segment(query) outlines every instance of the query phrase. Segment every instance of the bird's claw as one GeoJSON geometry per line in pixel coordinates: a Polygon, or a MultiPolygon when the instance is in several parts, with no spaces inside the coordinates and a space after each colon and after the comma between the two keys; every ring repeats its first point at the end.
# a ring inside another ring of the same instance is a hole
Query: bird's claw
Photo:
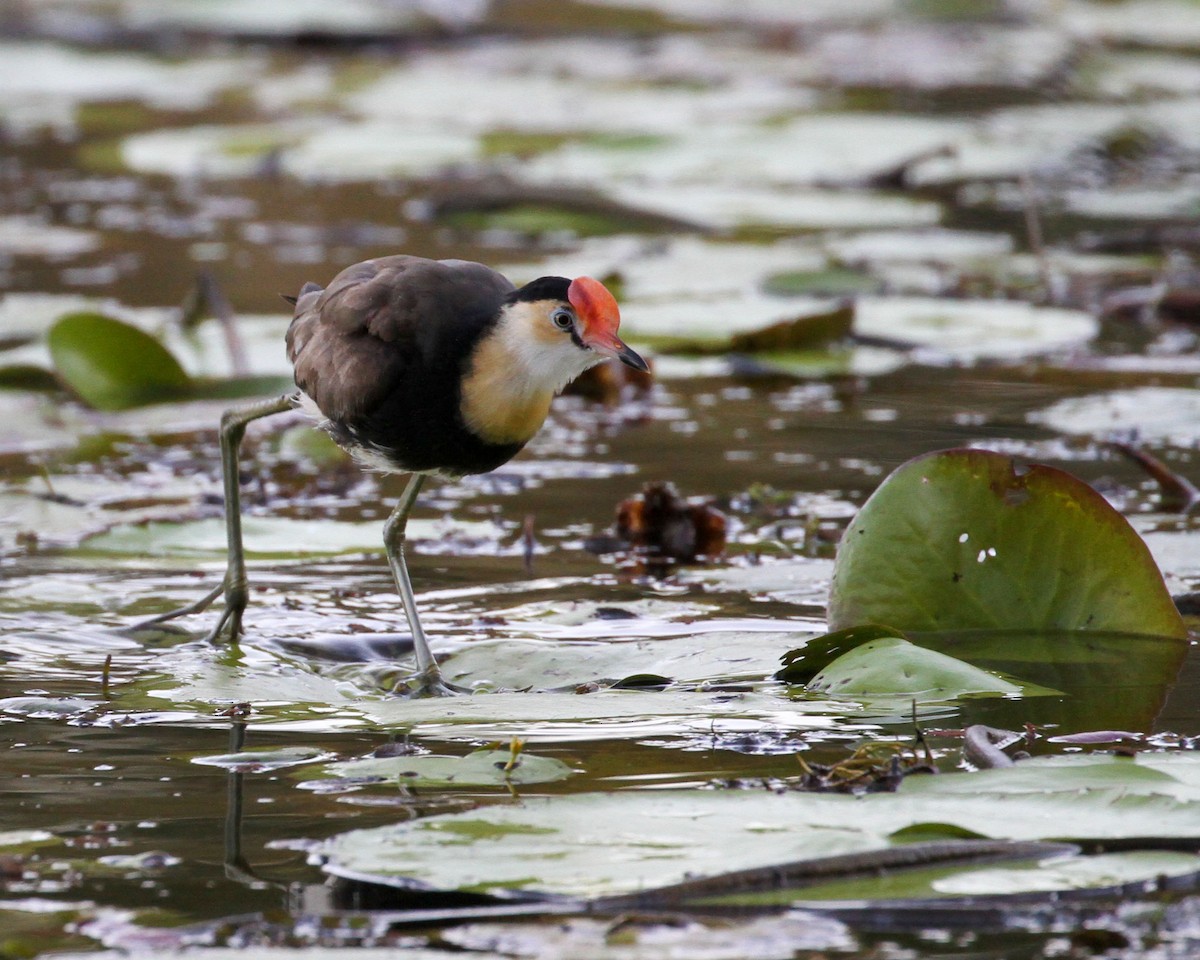
{"type": "Polygon", "coordinates": [[[410,699],[418,699],[462,695],[472,693],[467,689],[450,683],[444,679],[436,664],[423,671],[413,675],[398,683],[392,692],[410,699]]]}
{"type": "Polygon", "coordinates": [[[205,636],[206,642],[217,643],[224,632],[228,631],[228,643],[236,643],[241,633],[241,624],[245,603],[238,604],[224,580],[195,602],[160,615],[137,622],[132,627],[133,632],[153,627],[182,617],[205,612],[223,593],[225,598],[224,608],[214,627],[205,636]]]}

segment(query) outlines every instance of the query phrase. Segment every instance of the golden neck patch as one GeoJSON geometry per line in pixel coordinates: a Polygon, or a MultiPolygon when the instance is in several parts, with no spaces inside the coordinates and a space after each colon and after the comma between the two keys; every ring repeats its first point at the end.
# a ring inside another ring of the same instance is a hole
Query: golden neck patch
{"type": "Polygon", "coordinates": [[[461,414],[468,429],[482,440],[498,444],[525,443],[535,435],[547,416],[554,395],[560,387],[557,354],[563,341],[579,352],[562,332],[556,330],[547,318],[554,305],[549,301],[518,302],[507,309],[493,330],[478,343],[468,361],[461,387],[461,414]]]}

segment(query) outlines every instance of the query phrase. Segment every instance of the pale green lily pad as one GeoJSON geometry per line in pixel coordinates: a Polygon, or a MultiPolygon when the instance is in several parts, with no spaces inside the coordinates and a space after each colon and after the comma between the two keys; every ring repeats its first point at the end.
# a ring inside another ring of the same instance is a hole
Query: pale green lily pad
{"type": "Polygon", "coordinates": [[[341,834],[322,845],[329,873],[400,883],[411,878],[438,888],[483,891],[524,890],[576,896],[599,896],[643,891],[682,881],[842,853],[883,849],[898,830],[922,823],[942,823],[996,839],[1116,838],[1145,835],[1148,821],[1159,836],[1200,837],[1200,788],[1154,767],[1153,761],[1067,756],[978,773],[906,778],[898,793],[861,796],[735,791],[719,792],[669,791],[586,794],[525,801],[521,807],[501,806],[341,834]]]}
{"type": "MultiPolygon", "coordinates": [[[[238,946],[238,947],[203,947],[205,960],[345,960],[348,949],[352,949],[355,960],[396,960],[398,950],[394,947],[328,947],[314,946],[292,947],[276,947],[257,945],[238,946]]],[[[127,960],[131,957],[150,956],[122,950],[71,953],[55,951],[55,960],[127,960]]],[[[404,945],[403,950],[404,960],[446,960],[447,952],[440,947],[423,948],[404,945]]],[[[161,945],[161,935],[154,948],[153,956],[157,958],[180,957],[191,957],[197,952],[193,945],[161,945]]],[[[511,954],[486,951],[471,951],[471,960],[511,960],[511,954]]]]}
{"type": "Polygon", "coordinates": [[[918,457],[899,468],[878,488],[848,528],[839,548],[829,605],[830,628],[836,630],[864,623],[886,623],[905,631],[1022,630],[1082,630],[1137,633],[1183,638],[1187,633],[1148,550],[1126,520],[1090,487],[1060,470],[1040,465],[1021,467],[1005,456],[978,450],[954,450],[918,457]]]}
{"type": "MultiPolygon", "coordinates": [[[[121,710],[161,710],[165,704],[192,714],[195,724],[211,725],[214,706],[251,701],[256,707],[250,726],[274,730],[326,731],[399,729],[428,740],[506,740],[515,736],[530,742],[590,741],[700,733],[708,734],[728,721],[741,730],[820,730],[832,728],[843,708],[834,701],[790,702],[771,692],[669,689],[662,691],[598,689],[585,684],[568,692],[543,693],[526,691],[416,700],[392,696],[387,690],[413,673],[413,663],[325,666],[318,671],[259,652],[236,663],[224,662],[217,653],[194,644],[161,651],[155,661],[156,673],[147,672],[132,686],[122,688],[121,710]]],[[[687,664],[686,651],[695,646],[660,640],[641,645],[640,659],[613,656],[618,677],[648,671],[671,656],[669,652],[649,649],[655,644],[672,647],[694,675],[705,672],[705,666],[687,664]]],[[[764,680],[776,664],[771,660],[797,643],[793,637],[746,653],[764,662],[753,667],[764,680]]],[[[586,679],[597,672],[581,655],[572,663],[566,659],[572,644],[563,644],[562,668],[567,677],[586,679]]],[[[435,641],[435,653],[446,659],[447,675],[454,660],[435,641]]],[[[708,669],[714,674],[732,668],[718,659],[708,669]]],[[[530,676],[531,684],[547,687],[553,678],[530,676]]],[[[603,653],[601,644],[585,644],[584,653],[603,653]]],[[[723,651],[727,659],[740,656],[737,649],[723,651]]],[[[484,677],[491,675],[486,662],[480,665],[484,677]]],[[[613,644],[618,650],[631,644],[613,644]]]]}
{"type": "Polygon", "coordinates": [[[529,132],[593,134],[598,131],[618,140],[631,134],[651,134],[647,144],[653,147],[661,137],[683,135],[703,126],[713,130],[718,121],[745,123],[796,108],[797,92],[779,83],[749,83],[690,87],[680,84],[649,85],[641,81],[637,60],[617,61],[630,82],[581,75],[592,58],[610,58],[613,46],[563,37],[533,50],[532,58],[520,44],[501,49],[509,58],[481,57],[469,51],[416,56],[344,98],[344,106],[354,114],[420,136],[430,131],[447,130],[477,137],[495,130],[501,117],[505,128],[529,132]],[[512,104],[538,103],[537,111],[513,111],[512,104]]]}
{"type": "Polygon", "coordinates": [[[448,129],[412,130],[376,122],[287,121],[278,123],[162,129],[133,135],[120,143],[120,158],[130,170],[179,176],[236,177],[255,176],[268,166],[301,178],[364,180],[403,174],[430,174],[448,165],[473,160],[478,152],[477,137],[448,129]]]}
{"type": "Polygon", "coordinates": [[[1088,857],[1069,857],[1022,868],[994,868],[962,872],[934,881],[931,885],[936,893],[964,896],[981,896],[1039,892],[1046,893],[1114,886],[1138,882],[1150,882],[1166,877],[1176,877],[1195,873],[1197,867],[1195,854],[1166,851],[1137,851],[1088,857]]]}
{"type": "Polygon", "coordinates": [[[858,190],[776,189],[756,185],[671,183],[649,186],[618,184],[612,188],[613,198],[623,204],[716,229],[729,229],[759,227],[787,229],[841,229],[894,226],[899,227],[927,226],[940,222],[942,211],[936,203],[901,196],[858,190]]]}
{"type": "Polygon", "coordinates": [[[127,0],[122,6],[122,16],[126,23],[136,28],[161,30],[200,30],[217,34],[282,36],[311,33],[336,35],[371,36],[399,32],[406,34],[416,29],[436,26],[438,21],[417,7],[382,5],[365,0],[343,0],[335,9],[320,0],[178,0],[165,6],[152,0],[127,0]]]}
{"type": "Polygon", "coordinates": [[[763,185],[792,188],[778,195],[786,205],[797,186],[841,184],[857,185],[895,169],[913,157],[928,154],[967,134],[971,127],[962,121],[940,118],[850,112],[839,114],[810,114],[771,124],[734,123],[698,126],[636,151],[623,150],[593,141],[575,141],[534,158],[522,171],[524,175],[552,182],[652,184],[659,186],[684,183],[763,185]]]}
{"type": "MultiPolygon", "coordinates": [[[[243,538],[247,556],[284,559],[310,556],[383,552],[382,522],[364,521],[306,520],[274,516],[248,516],[243,518],[243,538]]],[[[181,523],[157,522],[121,527],[87,540],[84,549],[97,553],[182,556],[186,557],[225,556],[227,542],[223,520],[213,518],[181,523]]],[[[475,552],[500,553],[500,541],[510,536],[497,522],[415,518],[408,523],[409,547],[419,552],[444,552],[452,547],[459,554],[475,552]]]]}
{"type": "Polygon", "coordinates": [[[280,747],[280,748],[246,751],[229,754],[197,756],[191,758],[191,762],[198,765],[219,767],[236,773],[252,773],[269,772],[294,766],[308,764],[330,759],[333,755],[321,749],[301,746],[280,747]]]}
{"type": "Polygon", "coordinates": [[[1197,99],[1181,97],[1130,105],[1105,103],[1072,103],[1019,107],[996,111],[985,118],[971,134],[958,140],[952,152],[915,162],[908,172],[912,184],[923,185],[981,181],[963,189],[962,199],[969,203],[994,203],[999,195],[1014,204],[1020,203],[1024,193],[1016,182],[1031,172],[1069,163],[1072,152],[1093,145],[1120,129],[1169,130],[1172,138],[1185,146],[1195,147],[1200,133],[1183,118],[1196,115],[1197,99]],[[989,182],[1003,181],[998,194],[989,182]]]}
{"type": "Polygon", "coordinates": [[[1089,217],[1128,221],[1142,220],[1150,222],[1194,217],[1200,209],[1200,187],[1190,183],[1157,186],[1132,186],[1082,190],[1067,190],[1063,196],[1064,204],[1073,213],[1089,217]]]}
{"type": "Polygon", "coordinates": [[[836,919],[796,910],[785,915],[707,918],[697,916],[680,923],[675,918],[641,919],[624,925],[615,937],[612,918],[560,918],[554,922],[523,926],[512,921],[462,924],[439,932],[440,940],[463,949],[472,960],[492,960],[476,951],[503,946],[508,958],[516,956],[570,958],[574,960],[786,960],[809,956],[852,954],[857,945],[849,929],[836,919]]]}
{"type": "MultiPolygon", "coordinates": [[[[685,297],[701,303],[757,292],[767,274],[788,271],[819,271],[828,265],[828,259],[813,242],[787,238],[770,244],[723,241],[687,235],[678,237],[649,239],[636,237],[586,239],[577,251],[529,263],[507,265],[501,269],[507,276],[533,279],[552,270],[568,275],[620,276],[623,328],[628,305],[662,302],[685,297]]],[[[740,322],[736,313],[729,318],[732,324],[740,322]]],[[[811,302],[820,303],[828,300],[814,298],[811,302]]]]}
{"type": "Polygon", "coordinates": [[[221,91],[249,84],[262,70],[264,61],[251,57],[191,57],[175,62],[142,54],[124,53],[86,52],[63,45],[46,43],[0,42],[0,85],[7,93],[0,114],[17,113],[24,106],[40,108],[47,119],[57,119],[46,111],[49,104],[62,103],[71,107],[86,102],[132,100],[163,108],[198,109],[221,91]]]}
{"type": "Polygon", "coordinates": [[[744,0],[736,6],[729,5],[728,0],[595,0],[599,4],[607,6],[648,8],[658,11],[682,22],[721,23],[798,26],[816,24],[828,25],[846,21],[855,22],[876,17],[884,17],[896,13],[893,0],[859,0],[851,7],[838,0],[807,0],[800,4],[785,0],[744,0]]]}
{"type": "Polygon", "coordinates": [[[1029,414],[1028,419],[1056,432],[1074,435],[1090,435],[1103,437],[1115,434],[1135,432],[1139,439],[1148,442],[1162,442],[1182,447],[1192,446],[1200,436],[1200,394],[1195,389],[1148,386],[1061,400],[1044,410],[1029,414]]]}
{"type": "Polygon", "coordinates": [[[916,262],[961,266],[990,261],[1008,256],[1015,246],[1009,234],[941,228],[922,230],[867,231],[845,236],[835,236],[825,242],[825,248],[840,261],[851,264],[873,264],[903,262],[916,262]]]}
{"type": "Polygon", "coordinates": [[[1193,3],[1176,0],[1136,0],[1115,4],[1098,4],[1074,0],[1063,8],[1063,24],[1078,36],[1105,44],[1149,46],[1193,50],[1200,45],[1200,27],[1193,3]]]}
{"type": "Polygon", "coordinates": [[[101,702],[70,697],[47,697],[30,695],[11,697],[0,699],[0,713],[32,719],[72,719],[104,705],[101,702]]]}
{"type": "MultiPolygon", "coordinates": [[[[1005,87],[1024,89],[1050,80],[1075,51],[1073,38],[1060,29],[1035,23],[1012,25],[989,23],[986,29],[971,30],[943,29],[901,16],[861,30],[832,31],[819,38],[814,46],[823,80],[831,86],[921,90],[952,90],[956,88],[1005,87]]],[[[926,4],[928,10],[948,11],[951,18],[955,7],[945,4],[926,4]]]]}
{"type": "Polygon", "coordinates": [[[977,695],[1014,696],[1024,692],[1022,687],[956,658],[917,646],[903,638],[891,637],[874,640],[850,650],[829,664],[808,683],[809,690],[849,698],[899,696],[924,702],[952,700],[959,697],[977,695]]]}
{"type": "Polygon", "coordinates": [[[367,778],[381,777],[393,785],[427,787],[524,785],[559,781],[570,777],[574,772],[569,765],[555,758],[539,756],[523,751],[514,754],[511,750],[486,748],[471,752],[465,756],[426,755],[418,756],[373,757],[328,764],[324,771],[332,777],[367,778]]]}
{"type": "Polygon", "coordinates": [[[37,496],[22,492],[6,492],[0,492],[0,552],[21,549],[23,542],[44,545],[74,544],[88,532],[106,526],[97,517],[97,511],[88,505],[60,502],[48,496],[37,496]]]}
{"type": "Polygon", "coordinates": [[[0,848],[5,848],[9,853],[13,852],[12,848],[18,848],[22,850],[28,850],[54,843],[61,842],[52,833],[43,830],[29,829],[22,830],[10,830],[0,832],[0,848]]]}
{"type": "Polygon", "coordinates": [[[1041,307],[1021,301],[963,300],[910,297],[862,297],[857,302],[854,328],[858,335],[888,339],[928,350],[934,355],[968,361],[990,358],[1015,358],[1082,344],[1096,335],[1099,325],[1094,317],[1081,311],[1041,307]]]}
{"type": "Polygon", "coordinates": [[[762,681],[775,671],[779,655],[796,641],[796,633],[757,632],[752,634],[715,631],[670,638],[628,639],[620,643],[607,642],[524,640],[515,638],[471,643],[445,661],[442,671],[448,680],[457,683],[484,681],[506,689],[545,689],[602,680],[616,680],[636,674],[652,674],[683,682],[738,678],[762,681]]]}
{"type": "Polygon", "coordinates": [[[1149,97],[1167,95],[1183,96],[1200,94],[1200,63],[1192,56],[1160,52],[1107,50],[1096,54],[1084,62],[1079,74],[1081,85],[1106,99],[1145,99],[1149,97]]]}

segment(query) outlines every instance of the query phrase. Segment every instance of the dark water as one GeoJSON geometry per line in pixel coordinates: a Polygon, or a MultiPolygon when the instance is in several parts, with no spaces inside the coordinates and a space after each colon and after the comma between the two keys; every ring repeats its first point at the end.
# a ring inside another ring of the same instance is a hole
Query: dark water
{"type": "MultiPolygon", "coordinates": [[[[242,749],[303,747],[344,760],[402,740],[448,755],[516,736],[576,771],[567,781],[521,787],[520,798],[795,778],[797,759],[834,764],[864,739],[910,736],[908,711],[834,711],[830,723],[812,723],[806,698],[756,675],[779,709],[684,714],[667,708],[597,718],[509,698],[497,709],[406,705],[386,692],[405,672],[403,623],[376,535],[404,478],[367,476],[305,443],[299,423],[283,434],[252,431],[243,464],[252,593],[246,642],[235,651],[202,642],[211,613],[154,635],[129,631],[137,620],[193,599],[221,577],[217,401],[125,414],[94,415],[61,393],[6,389],[0,463],[13,519],[0,524],[0,720],[0,840],[2,952],[19,957],[72,948],[400,941],[404,933],[348,934],[342,920],[296,921],[330,909],[323,876],[301,848],[305,841],[461,807],[515,802],[496,786],[328,793],[297,784],[319,778],[319,763],[243,774],[191,761],[242,749]],[[245,728],[228,711],[242,701],[252,704],[245,728]]],[[[1106,430],[1041,416],[1056,404],[1129,390],[1196,385],[1193,329],[1165,310],[1104,311],[1108,297],[1161,280],[1169,290],[1196,291],[1187,216],[1083,215],[1072,191],[1168,193],[1193,191],[1199,164],[1188,134],[1156,123],[1125,141],[1120,121],[1034,169],[1043,241],[1058,256],[1050,289],[1039,285],[1018,183],[1005,172],[926,184],[893,178],[877,197],[934,204],[941,226],[1008,240],[1012,252],[965,263],[933,252],[902,263],[876,256],[854,265],[877,295],[1047,302],[1102,318],[1092,337],[1010,351],[972,353],[908,348],[904,326],[858,344],[893,351],[895,362],[800,378],[742,357],[667,372],[649,395],[600,404],[565,396],[531,448],[495,474],[427,490],[419,505],[411,570],[435,648],[443,654],[495,639],[556,638],[576,611],[581,640],[615,642],[630,634],[594,613],[596,605],[632,614],[642,640],[728,624],[726,662],[743,649],[771,661],[819,629],[839,532],[883,478],[913,455],[971,444],[1059,465],[1100,489],[1147,537],[1174,594],[1200,583],[1190,518],[1163,510],[1156,484],[1104,445],[1106,430]],[[719,563],[654,579],[626,557],[586,549],[612,526],[617,504],[653,480],[667,480],[728,514],[730,545],[719,563]],[[520,532],[528,517],[539,548],[526,569],[520,532]],[[1081,262],[1129,242],[1135,256],[1081,262]],[[1010,201],[970,198],[1003,186],[1010,201]]],[[[985,75],[931,89],[916,76],[870,84],[828,58],[816,76],[790,74],[817,52],[873,37],[874,15],[746,24],[674,23],[656,13],[570,5],[577,22],[533,4],[504,3],[461,36],[416,32],[384,41],[302,34],[299,40],[157,26],[129,30],[121,18],[65,24],[13,2],[0,6],[10,55],[41,49],[182,65],[232,55],[251,75],[188,107],[135,93],[66,92],[74,123],[26,122],[32,80],[0,117],[0,229],[0,242],[5,344],[33,350],[44,327],[30,294],[85,295],[153,327],[168,322],[206,268],[237,313],[282,330],[280,295],[360,259],[399,251],[522,266],[593,256],[599,274],[612,250],[562,228],[514,229],[511,221],[455,220],[445,196],[493,214],[480,182],[503,173],[534,206],[546,199],[534,162],[560,143],[534,123],[515,153],[384,176],[318,175],[290,174],[289,149],[261,151],[253,175],[174,174],[122,167],[118,147],[134,134],[232,124],[335,119],[349,109],[338,97],[398,65],[490,56],[499,76],[559,43],[599,43],[632,92],[646,87],[702,94],[756,80],[795,99],[781,118],[764,109],[760,130],[809,112],[1003,124],[1003,110],[1047,106],[1187,106],[1196,48],[1113,31],[1088,52],[1055,19],[1001,9],[950,26],[908,9],[903,23],[938,51],[1011,30],[1045,31],[1067,44],[1054,82],[985,75]],[[1086,86],[1097,64],[1132,72],[1148,49],[1161,74],[1131,92],[1103,94],[1086,86]],[[325,70],[336,81],[274,110],[252,96],[274,76],[294,85],[325,70]],[[704,50],[719,74],[705,79],[704,50]]],[[[767,278],[781,243],[798,242],[797,264],[835,244],[861,237],[929,235],[929,224],[803,225],[761,214],[726,224],[698,200],[696,232],[620,220],[615,231],[678,251],[694,238],[719,250],[759,243],[767,278]]],[[[1030,933],[851,934],[828,947],[861,955],[1060,956],[1081,922],[1076,916],[1030,933]]],[[[1155,717],[1138,730],[1152,750],[1187,751],[1200,735],[1200,664],[1191,653],[1155,717]]],[[[923,707],[922,726],[952,730],[973,719],[1008,728],[1054,720],[1062,699],[967,701],[923,707]]],[[[1194,900],[1182,900],[1165,919],[1096,911],[1117,955],[1134,956],[1156,928],[1174,957],[1195,937],[1194,900]]],[[[669,260],[659,298],[627,256],[629,330],[672,298],[706,316],[705,277],[669,260]]],[[[1182,402],[1142,430],[1149,448],[1186,476],[1194,474],[1196,426],[1182,402]]],[[[1121,713],[1097,692],[1079,729],[1107,729],[1121,713]]],[[[606,217],[625,194],[603,176],[589,182],[606,217]]],[[[959,764],[959,740],[930,736],[942,769],[959,764]]],[[[475,131],[494,145],[522,127],[500,117],[475,131]]],[[[519,926],[527,951],[550,950],[547,927],[519,926]]],[[[780,202],[829,178],[772,183],[780,202]]],[[[277,373],[279,356],[252,346],[254,368],[277,373]]],[[[714,140],[742,129],[723,114],[711,125],[714,140]]],[[[637,176],[671,178],[651,153],[637,176]]],[[[1111,416],[1116,431],[1139,427],[1137,414],[1111,416]]],[[[843,190],[878,189],[863,175],[838,184],[843,190]]],[[[587,135],[634,136],[620,124],[587,135]]],[[[611,81],[578,68],[597,91],[611,81]]],[[[773,949],[792,935],[778,920],[773,949]]],[[[689,143],[673,119],[663,134],[689,143]]]]}

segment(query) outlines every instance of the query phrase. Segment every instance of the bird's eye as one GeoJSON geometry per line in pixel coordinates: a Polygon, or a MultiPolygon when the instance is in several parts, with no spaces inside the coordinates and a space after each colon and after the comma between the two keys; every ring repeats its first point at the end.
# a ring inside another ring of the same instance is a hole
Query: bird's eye
{"type": "Polygon", "coordinates": [[[573,314],[568,310],[564,308],[557,308],[551,315],[551,319],[555,326],[562,330],[568,330],[572,328],[574,319],[573,314]]]}

